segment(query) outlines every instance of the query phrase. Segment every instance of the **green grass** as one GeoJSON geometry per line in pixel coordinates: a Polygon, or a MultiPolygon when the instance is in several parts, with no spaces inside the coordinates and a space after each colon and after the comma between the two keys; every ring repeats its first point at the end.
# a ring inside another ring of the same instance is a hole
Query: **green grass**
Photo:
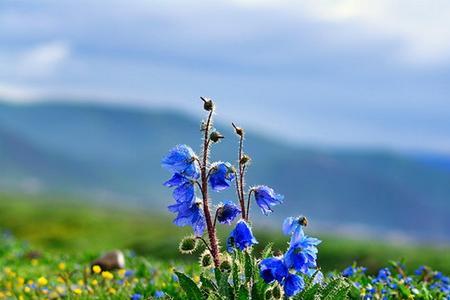
{"type": "MultiPolygon", "coordinates": [[[[54,197],[47,198],[2,194],[0,198],[0,229],[10,230],[15,237],[29,242],[32,248],[55,254],[76,254],[81,251],[87,255],[94,255],[106,250],[117,249],[128,249],[147,257],[166,260],[189,261],[193,257],[180,255],[177,249],[179,240],[190,232],[189,228],[180,228],[171,224],[172,215],[158,215],[153,212],[108,205],[92,204],[86,201],[67,200],[54,197]]],[[[361,241],[335,237],[324,234],[314,234],[324,241],[319,248],[319,264],[324,271],[340,270],[355,261],[373,271],[385,265],[387,261],[405,258],[410,270],[424,264],[450,274],[450,249],[441,247],[407,246],[398,246],[376,241],[361,241]]],[[[285,250],[287,239],[278,232],[256,231],[255,235],[260,242],[259,247],[263,247],[269,241],[274,242],[274,249],[285,250]]],[[[229,227],[219,233],[223,244],[229,227]]]]}

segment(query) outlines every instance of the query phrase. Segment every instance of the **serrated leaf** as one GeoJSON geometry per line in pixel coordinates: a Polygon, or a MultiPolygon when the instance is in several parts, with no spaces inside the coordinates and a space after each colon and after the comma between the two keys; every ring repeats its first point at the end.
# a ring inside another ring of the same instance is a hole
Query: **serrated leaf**
{"type": "Polygon", "coordinates": [[[238,296],[238,300],[248,300],[250,299],[249,295],[249,291],[245,285],[242,285],[240,288],[238,296]]]}
{"type": "Polygon", "coordinates": [[[263,259],[268,257],[271,256],[273,244],[271,241],[270,243],[268,243],[265,247],[262,252],[262,256],[261,256],[263,259]]]}
{"type": "Polygon", "coordinates": [[[245,262],[245,266],[244,264],[245,270],[245,275],[247,284],[248,283],[252,281],[253,277],[253,269],[254,265],[253,264],[253,260],[251,256],[248,252],[245,252],[245,258],[244,256],[245,262]]]}
{"type": "Polygon", "coordinates": [[[217,286],[213,281],[208,278],[203,275],[205,274],[201,274],[200,279],[200,280],[202,283],[202,287],[203,287],[212,291],[217,291],[217,286]]]}
{"type": "Polygon", "coordinates": [[[189,277],[183,273],[179,272],[175,272],[175,273],[178,277],[180,285],[186,294],[188,298],[188,299],[199,300],[203,300],[203,296],[201,291],[194,281],[189,277]]]}

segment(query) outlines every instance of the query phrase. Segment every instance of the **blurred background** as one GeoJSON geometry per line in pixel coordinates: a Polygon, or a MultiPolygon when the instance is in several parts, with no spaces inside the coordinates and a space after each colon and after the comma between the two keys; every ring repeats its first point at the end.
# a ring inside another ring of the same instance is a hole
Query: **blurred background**
{"type": "MultiPolygon", "coordinates": [[[[323,239],[322,264],[330,268],[343,266],[355,260],[374,267],[382,260],[404,257],[415,265],[425,262],[445,270],[450,268],[450,49],[450,3],[446,1],[287,1],[281,0],[185,1],[0,1],[0,228],[39,247],[57,251],[75,251],[82,249],[128,248],[149,256],[167,255],[179,260],[174,246],[185,231],[175,228],[166,209],[171,202],[171,192],[161,185],[170,175],[161,168],[160,160],[173,145],[185,143],[200,149],[200,122],[204,114],[199,96],[211,96],[217,105],[216,127],[226,138],[214,148],[213,159],[236,161],[237,141],[231,127],[232,120],[247,131],[246,150],[253,160],[248,175],[248,184],[267,184],[285,196],[285,204],[276,207],[272,217],[265,217],[253,210],[255,227],[266,228],[260,239],[277,241],[284,248],[285,238],[279,236],[281,222],[287,216],[305,214],[310,220],[309,230],[323,239]]],[[[234,198],[234,193],[215,193],[214,203],[234,198]]]]}

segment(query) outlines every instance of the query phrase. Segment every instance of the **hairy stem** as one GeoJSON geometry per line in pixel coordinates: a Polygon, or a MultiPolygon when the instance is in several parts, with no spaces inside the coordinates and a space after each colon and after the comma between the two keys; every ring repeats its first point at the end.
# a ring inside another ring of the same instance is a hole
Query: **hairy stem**
{"type": "Polygon", "coordinates": [[[251,194],[255,191],[252,189],[250,189],[248,193],[247,202],[247,208],[246,221],[248,221],[249,217],[250,204],[251,200],[250,197],[251,199],[251,194]]]}
{"type": "Polygon", "coordinates": [[[219,259],[219,249],[217,239],[216,231],[213,225],[211,214],[209,206],[208,191],[207,176],[207,171],[209,151],[209,133],[211,125],[212,119],[213,109],[209,113],[206,125],[204,132],[203,149],[203,155],[201,167],[201,180],[203,203],[203,208],[205,216],[209,240],[211,249],[211,253],[213,257],[215,267],[219,267],[220,262],[219,259]]]}
{"type": "Polygon", "coordinates": [[[246,213],[245,206],[244,193],[244,189],[243,168],[242,160],[243,152],[243,134],[242,136],[241,134],[239,143],[238,162],[239,166],[238,175],[236,179],[237,190],[238,194],[238,198],[240,203],[241,209],[242,218],[245,219],[246,213]]]}

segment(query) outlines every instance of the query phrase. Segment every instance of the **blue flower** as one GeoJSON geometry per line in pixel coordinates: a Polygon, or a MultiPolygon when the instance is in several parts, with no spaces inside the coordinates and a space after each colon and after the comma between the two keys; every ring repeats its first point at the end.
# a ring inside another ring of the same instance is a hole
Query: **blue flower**
{"type": "Polygon", "coordinates": [[[301,240],[297,243],[290,246],[284,257],[285,262],[288,268],[293,268],[299,272],[306,274],[310,268],[315,268],[318,250],[316,246],[322,242],[315,238],[309,237],[304,235],[301,240]]]}
{"type": "Polygon", "coordinates": [[[260,275],[266,283],[271,283],[276,280],[281,283],[288,274],[288,269],[284,262],[281,258],[272,257],[264,259],[260,262],[260,275]]]}
{"type": "Polygon", "coordinates": [[[139,294],[140,293],[137,293],[133,294],[130,298],[130,300],[138,300],[143,299],[143,295],[139,294]]]}
{"type": "Polygon", "coordinates": [[[186,202],[179,202],[175,204],[168,207],[171,212],[178,213],[177,217],[172,222],[178,226],[192,226],[195,235],[200,237],[203,233],[205,228],[205,218],[203,212],[200,207],[200,201],[196,201],[192,203],[186,202]]]}
{"type": "Polygon", "coordinates": [[[258,243],[258,242],[253,235],[250,227],[243,219],[237,222],[235,227],[227,240],[227,252],[233,252],[232,246],[236,247],[242,250],[246,249],[246,248],[258,243]]]}
{"type": "Polygon", "coordinates": [[[227,162],[226,163],[220,162],[212,164],[211,169],[209,176],[209,183],[212,189],[216,191],[221,191],[226,189],[231,186],[231,182],[235,179],[235,171],[231,164],[227,162]]]}
{"type": "Polygon", "coordinates": [[[286,296],[291,297],[295,295],[304,289],[305,285],[303,278],[295,274],[289,273],[286,278],[283,284],[284,290],[286,296]]]}
{"type": "Polygon", "coordinates": [[[272,212],[271,206],[272,206],[283,203],[284,196],[279,194],[276,194],[272,188],[265,186],[262,185],[260,186],[255,187],[251,190],[253,190],[257,204],[261,209],[263,213],[263,214],[267,215],[272,212]]]}
{"type": "Polygon", "coordinates": [[[306,225],[307,221],[305,217],[301,216],[299,217],[289,217],[284,220],[282,228],[284,234],[287,235],[292,235],[290,243],[291,245],[297,243],[301,240],[304,235],[303,229],[302,227],[306,225]]]}
{"type": "Polygon", "coordinates": [[[196,179],[200,177],[200,172],[199,167],[196,161],[196,156],[193,150],[189,146],[185,145],[178,145],[170,150],[168,154],[163,158],[162,162],[162,166],[174,173],[178,173],[188,177],[196,179]]]}
{"type": "Polygon", "coordinates": [[[165,293],[163,291],[157,290],[154,295],[154,297],[158,299],[164,297],[165,295],[165,293]]]}
{"type": "Polygon", "coordinates": [[[342,275],[342,276],[346,277],[350,277],[354,275],[356,273],[356,269],[352,266],[351,266],[347,267],[347,268],[343,270],[342,275]]]}
{"type": "Polygon", "coordinates": [[[219,207],[217,211],[217,220],[222,224],[231,224],[231,223],[241,212],[237,205],[230,201],[229,201],[224,204],[220,206],[219,207]]]}
{"type": "Polygon", "coordinates": [[[176,187],[173,192],[172,195],[175,201],[178,203],[184,202],[191,203],[195,200],[195,192],[194,181],[193,181],[178,173],[175,173],[171,178],[163,184],[168,187],[176,187]]]}

